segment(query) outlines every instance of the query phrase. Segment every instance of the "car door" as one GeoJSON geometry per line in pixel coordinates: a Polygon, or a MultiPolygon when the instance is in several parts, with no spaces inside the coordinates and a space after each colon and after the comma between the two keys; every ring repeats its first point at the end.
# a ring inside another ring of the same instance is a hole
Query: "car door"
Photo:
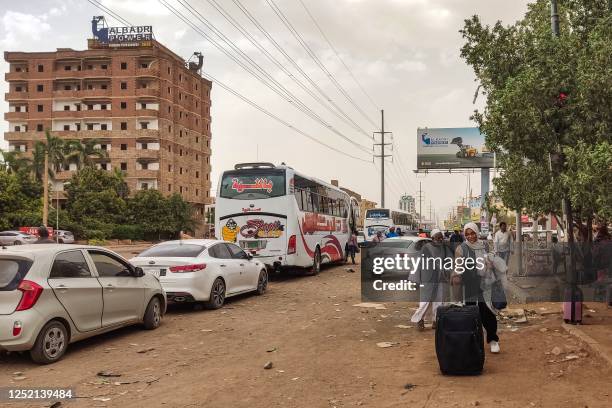
{"type": "Polygon", "coordinates": [[[103,304],[102,325],[104,327],[140,319],[144,312],[144,300],[145,290],[141,278],[132,276],[132,266],[122,259],[108,252],[101,250],[87,250],[98,276],[97,278],[102,287],[103,304]]]}
{"type": "Polygon", "coordinates": [[[227,246],[234,259],[239,262],[240,271],[238,291],[244,291],[256,289],[258,279],[259,271],[254,261],[250,260],[245,251],[235,244],[226,243],[227,246]]]}
{"type": "Polygon", "coordinates": [[[15,239],[15,234],[10,232],[3,232],[1,233],[0,234],[0,244],[8,245],[12,245],[14,243],[15,239]]]}
{"type": "Polygon", "coordinates": [[[239,261],[234,259],[227,246],[223,243],[219,243],[209,248],[209,254],[211,257],[216,258],[216,262],[219,267],[219,270],[226,283],[226,292],[229,294],[239,292],[240,282],[240,275],[241,269],[239,261]]]}
{"type": "Polygon", "coordinates": [[[93,275],[82,251],[77,249],[58,253],[55,258],[47,281],[57,298],[64,308],[77,329],[81,332],[85,332],[101,328],[103,308],[102,286],[93,275]]]}

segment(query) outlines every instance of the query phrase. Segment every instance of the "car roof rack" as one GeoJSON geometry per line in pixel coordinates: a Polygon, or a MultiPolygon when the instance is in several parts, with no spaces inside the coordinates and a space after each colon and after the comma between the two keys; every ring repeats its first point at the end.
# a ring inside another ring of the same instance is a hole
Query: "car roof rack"
{"type": "Polygon", "coordinates": [[[239,163],[234,166],[235,171],[236,170],[250,168],[276,168],[276,167],[273,163],[267,162],[252,162],[248,163],[239,163]]]}

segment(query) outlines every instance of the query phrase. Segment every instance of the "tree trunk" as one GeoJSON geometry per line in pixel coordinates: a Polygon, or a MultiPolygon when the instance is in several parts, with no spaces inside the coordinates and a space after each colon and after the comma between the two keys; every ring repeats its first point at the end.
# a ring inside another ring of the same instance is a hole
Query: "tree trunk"
{"type": "Polygon", "coordinates": [[[46,227],[48,224],[48,211],[49,191],[48,182],[49,184],[48,175],[48,166],[49,168],[48,152],[45,152],[44,166],[43,183],[43,207],[42,224],[46,227]]]}

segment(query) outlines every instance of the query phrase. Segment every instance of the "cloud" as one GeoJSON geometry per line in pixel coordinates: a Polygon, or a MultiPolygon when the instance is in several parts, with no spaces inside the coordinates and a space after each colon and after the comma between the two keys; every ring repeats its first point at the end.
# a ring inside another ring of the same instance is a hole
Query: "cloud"
{"type": "Polygon", "coordinates": [[[37,16],[35,15],[7,10],[4,14],[1,19],[2,28],[4,32],[4,36],[0,41],[5,47],[15,48],[23,38],[36,41],[41,39],[44,33],[48,32],[51,28],[50,24],[45,21],[47,19],[46,15],[37,16]]]}
{"type": "Polygon", "coordinates": [[[399,63],[395,65],[396,70],[411,72],[421,72],[426,70],[427,68],[426,64],[421,61],[417,61],[407,60],[399,63]]]}

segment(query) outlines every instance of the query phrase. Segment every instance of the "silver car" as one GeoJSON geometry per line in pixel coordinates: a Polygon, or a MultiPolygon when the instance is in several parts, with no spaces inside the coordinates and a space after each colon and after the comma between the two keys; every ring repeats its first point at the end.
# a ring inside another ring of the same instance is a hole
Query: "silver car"
{"type": "Polygon", "coordinates": [[[75,241],[73,233],[69,231],[63,230],[54,230],[53,235],[54,233],[53,240],[57,241],[58,243],[71,244],[75,241]]]}
{"type": "Polygon", "coordinates": [[[33,243],[37,241],[37,237],[29,234],[18,231],[2,231],[0,234],[0,245],[18,245],[29,244],[33,243]]]}
{"type": "Polygon", "coordinates": [[[132,265],[119,255],[105,248],[80,245],[42,244],[0,249],[0,350],[13,351],[28,351],[35,362],[46,364],[59,360],[65,352],[69,343],[125,326],[140,323],[147,329],[154,329],[159,326],[166,309],[166,296],[157,278],[132,265]]]}

